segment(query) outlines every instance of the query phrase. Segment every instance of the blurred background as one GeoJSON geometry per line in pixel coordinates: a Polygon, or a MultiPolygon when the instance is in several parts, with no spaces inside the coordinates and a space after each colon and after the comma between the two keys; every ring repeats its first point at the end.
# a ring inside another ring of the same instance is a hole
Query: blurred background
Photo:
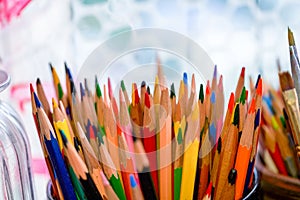
{"type": "MultiPolygon", "coordinates": [[[[219,73],[223,75],[227,96],[235,87],[242,66],[246,66],[246,75],[251,75],[255,78],[259,72],[266,81],[278,86],[276,59],[280,59],[282,69],[289,70],[289,58],[287,32],[288,26],[293,30],[296,41],[296,45],[300,43],[300,2],[296,0],[145,0],[42,0],[35,1],[24,0],[0,0],[0,68],[7,71],[11,77],[11,86],[1,94],[1,100],[8,101],[20,113],[29,136],[32,152],[34,173],[36,178],[35,182],[39,199],[45,199],[46,182],[49,180],[31,113],[29,83],[35,83],[37,77],[40,77],[50,96],[54,96],[52,89],[52,80],[48,62],[52,63],[56,68],[59,74],[64,77],[63,61],[67,61],[75,76],[79,71],[84,61],[95,48],[112,36],[124,31],[140,28],[151,27],[173,30],[189,37],[199,44],[208,54],[218,67],[219,73]]],[[[168,60],[168,63],[176,64],[176,61],[168,60]]],[[[143,57],[137,55],[137,59],[143,59],[143,57]]]]}

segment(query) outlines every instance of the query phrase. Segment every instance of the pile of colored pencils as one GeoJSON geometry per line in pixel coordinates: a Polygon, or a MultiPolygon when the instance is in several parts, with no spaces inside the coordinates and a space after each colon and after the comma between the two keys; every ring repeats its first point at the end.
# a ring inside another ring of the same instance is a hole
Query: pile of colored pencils
{"type": "Polygon", "coordinates": [[[52,107],[48,103],[41,81],[37,79],[35,92],[31,84],[32,109],[41,144],[50,174],[53,186],[53,197],[57,199],[176,199],[242,199],[252,188],[254,164],[257,147],[260,125],[262,94],[262,79],[259,75],[257,81],[251,89],[251,97],[244,84],[245,74],[245,68],[242,68],[235,92],[231,93],[227,110],[224,117],[224,103],[223,80],[222,76],[218,77],[216,66],[212,81],[207,81],[206,88],[201,83],[198,96],[196,90],[196,81],[193,75],[189,87],[188,76],[185,72],[179,84],[178,97],[176,97],[174,82],[170,88],[166,87],[165,78],[159,64],[153,93],[144,81],[139,90],[136,83],[132,84],[131,102],[124,83],[122,80],[118,98],[114,97],[110,78],[104,86],[102,91],[96,77],[94,94],[90,89],[87,80],[80,84],[80,93],[78,93],[70,70],[65,63],[66,79],[66,89],[65,91],[55,69],[51,66],[56,97],[52,99],[52,107]]]}
{"type": "Polygon", "coordinates": [[[277,91],[271,86],[267,86],[263,96],[262,111],[263,111],[262,116],[263,121],[262,130],[262,136],[260,140],[261,147],[260,156],[263,163],[270,171],[276,174],[280,174],[296,178],[300,178],[300,165],[299,161],[300,155],[300,117],[298,96],[300,95],[300,65],[292,31],[288,28],[288,34],[292,77],[289,71],[281,72],[279,61],[278,64],[279,78],[281,89],[277,91]]]}

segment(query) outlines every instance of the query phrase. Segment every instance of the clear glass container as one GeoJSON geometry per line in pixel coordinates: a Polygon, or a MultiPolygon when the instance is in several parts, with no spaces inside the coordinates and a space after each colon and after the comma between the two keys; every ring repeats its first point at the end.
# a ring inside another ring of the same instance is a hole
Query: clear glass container
{"type": "MultiPolygon", "coordinates": [[[[3,199],[35,200],[35,192],[33,179],[31,167],[31,160],[30,147],[25,129],[21,121],[19,116],[15,110],[7,103],[0,101],[0,198],[3,199]]],[[[10,81],[10,77],[5,72],[0,70],[0,91],[2,91],[8,86],[10,81]]]]}

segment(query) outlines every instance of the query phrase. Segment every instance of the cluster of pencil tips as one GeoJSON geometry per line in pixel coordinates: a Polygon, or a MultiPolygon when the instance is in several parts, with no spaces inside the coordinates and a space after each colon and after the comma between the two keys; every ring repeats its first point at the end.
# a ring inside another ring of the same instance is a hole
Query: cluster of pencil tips
{"type": "Polygon", "coordinates": [[[53,196],[57,199],[191,199],[242,199],[252,188],[254,164],[257,148],[261,117],[262,87],[262,78],[258,76],[255,86],[253,85],[250,92],[244,87],[245,68],[242,68],[235,92],[230,95],[227,109],[224,116],[224,103],[223,80],[222,76],[218,77],[216,66],[212,81],[207,81],[206,86],[200,84],[199,94],[196,90],[196,81],[193,74],[189,85],[188,77],[185,72],[179,84],[178,98],[173,83],[169,89],[166,85],[161,66],[158,62],[158,69],[153,94],[146,83],[142,82],[139,90],[136,83],[132,84],[131,102],[123,81],[119,90],[119,98],[114,97],[110,80],[104,85],[102,91],[96,77],[94,94],[90,89],[86,80],[84,84],[80,84],[80,94],[78,93],[69,68],[65,63],[66,79],[66,92],[63,88],[55,69],[50,64],[57,97],[52,99],[52,108],[47,100],[41,81],[37,79],[35,92],[31,84],[31,93],[32,109],[41,144],[52,182],[53,190],[53,196]]]}
{"type": "Polygon", "coordinates": [[[294,38],[292,31],[288,28],[288,33],[290,57],[292,76],[288,71],[282,72],[278,61],[278,71],[281,90],[276,90],[271,86],[267,85],[263,99],[263,105],[262,103],[263,113],[262,136],[260,139],[261,149],[259,154],[264,165],[272,172],[276,174],[281,174],[286,176],[290,176],[294,178],[299,178],[300,176],[300,119],[299,102],[298,98],[300,94],[300,65],[294,38]]]}

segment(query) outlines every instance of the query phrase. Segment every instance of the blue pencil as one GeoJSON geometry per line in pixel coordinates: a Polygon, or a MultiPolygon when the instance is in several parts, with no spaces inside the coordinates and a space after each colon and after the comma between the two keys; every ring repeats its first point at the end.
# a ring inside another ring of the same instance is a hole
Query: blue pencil
{"type": "Polygon", "coordinates": [[[38,119],[40,124],[41,130],[41,134],[43,137],[46,148],[50,157],[51,162],[58,180],[61,190],[65,200],[77,200],[76,195],[73,187],[66,167],[57,141],[55,137],[53,128],[46,114],[41,106],[41,104],[36,94],[34,92],[34,97],[37,108],[38,119]]]}

